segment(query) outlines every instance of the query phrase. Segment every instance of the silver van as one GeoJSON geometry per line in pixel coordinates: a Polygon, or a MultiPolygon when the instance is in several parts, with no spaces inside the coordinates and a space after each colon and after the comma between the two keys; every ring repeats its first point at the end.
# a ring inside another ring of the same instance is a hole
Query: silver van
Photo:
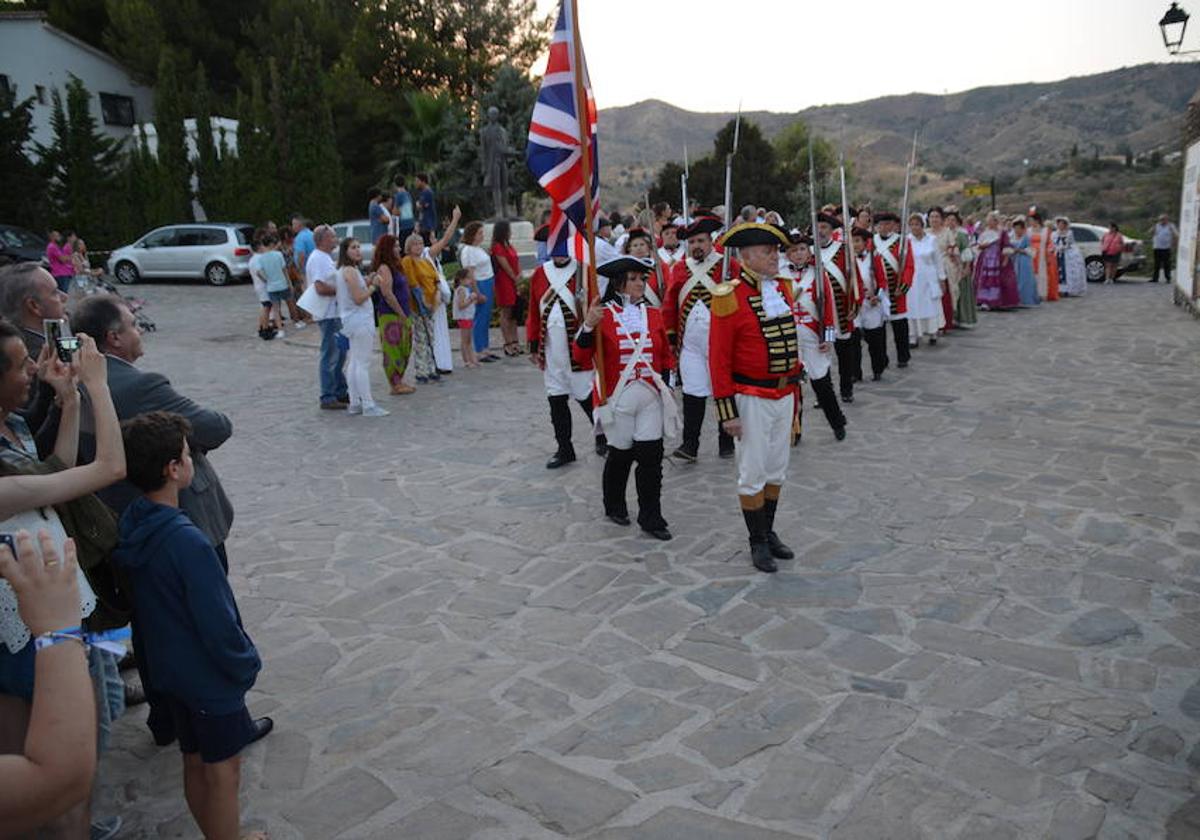
{"type": "Polygon", "coordinates": [[[113,250],[107,262],[107,271],[121,283],[132,284],[144,277],[185,278],[203,278],[213,286],[222,286],[237,278],[247,278],[254,227],[243,223],[191,223],[163,226],[149,232],[130,245],[113,250]]]}

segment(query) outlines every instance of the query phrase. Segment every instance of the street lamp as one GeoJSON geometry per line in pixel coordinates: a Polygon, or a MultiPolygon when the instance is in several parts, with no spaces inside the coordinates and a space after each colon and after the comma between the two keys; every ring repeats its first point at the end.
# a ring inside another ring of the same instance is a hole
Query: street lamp
{"type": "MultiPolygon", "coordinates": [[[[1160,21],[1159,25],[1165,47],[1170,54],[1175,55],[1181,54],[1181,49],[1188,20],[1190,16],[1187,12],[1179,7],[1178,3],[1172,2],[1169,8],[1160,21]]],[[[1190,51],[1182,54],[1190,54],[1197,51],[1190,51]]]]}

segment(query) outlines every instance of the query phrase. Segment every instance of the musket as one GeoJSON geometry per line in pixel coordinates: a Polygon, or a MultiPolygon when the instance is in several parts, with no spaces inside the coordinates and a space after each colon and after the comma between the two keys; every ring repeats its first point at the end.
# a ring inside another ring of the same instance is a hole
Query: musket
{"type": "Polygon", "coordinates": [[[857,271],[857,261],[853,252],[852,235],[853,220],[850,215],[846,185],[844,147],[839,153],[840,182],[842,199],[843,235],[843,243],[847,269],[846,274],[848,288],[846,289],[848,311],[855,294],[857,271]]]}
{"type": "MultiPolygon", "coordinates": [[[[732,218],[732,164],[734,156],[737,152],[740,136],[741,103],[739,102],[732,148],[726,159],[725,188],[725,217],[724,222],[726,231],[730,229],[732,218]]],[[[730,256],[730,249],[726,248],[723,254],[721,276],[721,282],[727,281],[729,274],[730,256]]]]}
{"type": "Polygon", "coordinates": [[[818,231],[818,211],[815,195],[815,170],[812,133],[810,128],[808,143],[809,169],[808,183],[810,200],[811,232],[813,244],[815,282],[814,297],[817,306],[819,334],[823,343],[829,343],[834,339],[832,325],[825,324],[825,273],[823,261],[823,250],[820,243],[818,231]]]}
{"type": "Polygon", "coordinates": [[[688,193],[689,163],[686,143],[684,146],[684,170],[681,176],[681,189],[683,206],[681,215],[685,226],[689,223],[688,212],[689,212],[688,193]]]}
{"type": "Polygon", "coordinates": [[[899,256],[899,265],[898,272],[902,277],[904,269],[908,240],[908,236],[906,232],[908,223],[908,210],[910,191],[910,184],[912,171],[915,167],[918,131],[914,131],[913,145],[910,159],[906,167],[905,183],[901,210],[900,229],[901,244],[899,256]]]}

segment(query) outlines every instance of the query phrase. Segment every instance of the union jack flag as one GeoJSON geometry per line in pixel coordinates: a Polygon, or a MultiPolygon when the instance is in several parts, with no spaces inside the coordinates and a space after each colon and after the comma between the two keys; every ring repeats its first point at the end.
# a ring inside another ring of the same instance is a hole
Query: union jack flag
{"type": "Polygon", "coordinates": [[[585,240],[581,232],[586,230],[586,201],[591,200],[595,216],[599,214],[599,174],[597,132],[597,112],[590,81],[580,45],[580,76],[583,82],[591,169],[590,188],[585,192],[581,138],[583,134],[578,105],[579,100],[576,82],[576,52],[574,40],[575,0],[560,0],[560,9],[551,44],[546,71],[532,115],[526,153],[527,167],[550,196],[553,203],[548,243],[552,254],[568,254],[582,261],[586,258],[585,240]]]}

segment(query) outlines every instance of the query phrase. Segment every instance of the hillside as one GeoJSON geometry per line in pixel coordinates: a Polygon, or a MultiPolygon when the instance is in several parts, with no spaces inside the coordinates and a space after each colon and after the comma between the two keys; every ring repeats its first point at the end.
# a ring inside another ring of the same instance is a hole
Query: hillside
{"type": "MultiPolygon", "coordinates": [[[[1073,147],[1083,157],[1123,154],[1127,148],[1136,156],[1180,149],[1182,118],[1187,102],[1200,86],[1200,62],[1143,65],[1048,83],[1028,83],[980,88],[947,95],[914,94],[885,97],[858,103],[821,106],[790,114],[766,112],[745,113],[770,137],[799,117],[835,143],[843,143],[859,174],[859,191],[889,194],[897,189],[914,130],[920,130],[919,165],[932,176],[1022,179],[1026,168],[1051,169],[1068,164],[1073,147]]],[[[688,112],[655,99],[628,106],[602,110],[600,117],[602,175],[608,194],[617,200],[635,197],[664,161],[681,159],[685,143],[693,159],[711,151],[713,135],[734,114],[688,112]]]]}

